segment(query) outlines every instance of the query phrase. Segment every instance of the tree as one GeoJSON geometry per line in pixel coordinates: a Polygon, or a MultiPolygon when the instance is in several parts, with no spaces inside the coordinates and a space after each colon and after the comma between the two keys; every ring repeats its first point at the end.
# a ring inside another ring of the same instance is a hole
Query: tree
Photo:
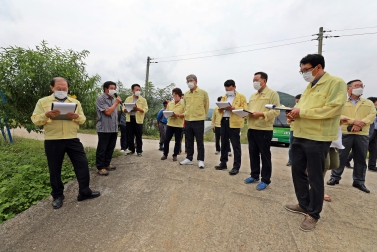
{"type": "MultiPolygon", "coordinates": [[[[71,50],[62,50],[58,47],[50,48],[44,40],[35,49],[16,47],[18,46],[11,46],[7,48],[1,48],[0,53],[0,91],[5,93],[6,103],[0,103],[0,119],[7,118],[11,128],[20,127],[24,127],[29,131],[39,131],[40,128],[34,125],[31,121],[31,115],[39,98],[52,94],[49,85],[52,78],[59,76],[66,78],[69,82],[69,95],[77,98],[81,103],[88,121],[84,126],[92,128],[95,124],[96,112],[94,103],[96,99],[101,91],[99,86],[97,85],[100,80],[100,75],[89,76],[85,69],[85,64],[84,60],[88,55],[90,51],[85,50],[78,52],[71,50]]],[[[0,127],[4,127],[4,121],[1,121],[0,127]]]]}

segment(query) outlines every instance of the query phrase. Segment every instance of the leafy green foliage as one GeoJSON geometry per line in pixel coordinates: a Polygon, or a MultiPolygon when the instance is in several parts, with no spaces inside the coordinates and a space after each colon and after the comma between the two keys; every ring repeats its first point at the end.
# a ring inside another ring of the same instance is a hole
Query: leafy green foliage
{"type": "MultiPolygon", "coordinates": [[[[84,59],[88,56],[89,52],[85,50],[78,52],[71,50],[62,50],[58,47],[50,48],[44,40],[35,49],[16,47],[0,48],[0,91],[5,93],[7,104],[0,103],[0,118],[7,118],[11,128],[23,126],[29,131],[38,131],[39,127],[35,126],[31,121],[31,116],[38,99],[51,94],[50,85],[51,78],[59,76],[66,78],[70,82],[69,94],[76,96],[81,103],[88,121],[82,127],[94,127],[96,120],[96,112],[94,102],[100,93],[100,89],[97,84],[100,80],[99,75],[89,76],[85,69],[84,59]]],[[[1,127],[5,125],[0,122],[1,127]]]]}
{"type": "MultiPolygon", "coordinates": [[[[17,214],[27,209],[49,195],[51,191],[49,180],[49,173],[44,148],[43,141],[14,137],[14,144],[6,143],[1,137],[0,142],[0,166],[0,223],[11,218],[17,214]]],[[[62,180],[64,184],[76,178],[70,160],[66,154],[62,168],[62,180]]],[[[89,167],[94,167],[96,151],[92,148],[84,148],[89,162],[89,167]]],[[[121,155],[117,150],[113,157],[121,155]]]]}

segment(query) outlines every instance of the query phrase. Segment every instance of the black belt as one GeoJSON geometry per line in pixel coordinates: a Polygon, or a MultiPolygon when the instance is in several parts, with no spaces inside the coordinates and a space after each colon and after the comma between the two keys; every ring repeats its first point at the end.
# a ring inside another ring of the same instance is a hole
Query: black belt
{"type": "Polygon", "coordinates": [[[229,120],[229,117],[223,117],[222,120],[229,120]]]}

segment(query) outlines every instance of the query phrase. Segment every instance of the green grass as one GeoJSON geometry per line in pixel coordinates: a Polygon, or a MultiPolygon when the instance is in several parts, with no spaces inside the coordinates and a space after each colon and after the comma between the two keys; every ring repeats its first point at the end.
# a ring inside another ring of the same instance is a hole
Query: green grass
{"type": "MultiPolygon", "coordinates": [[[[0,142],[0,223],[9,219],[45,198],[50,194],[51,190],[49,179],[49,172],[47,164],[47,160],[45,154],[43,141],[14,137],[14,144],[10,144],[1,137],[0,142]]],[[[64,159],[62,170],[62,180],[64,184],[76,178],[72,166],[67,154],[64,159]]],[[[89,167],[95,167],[95,163],[96,149],[86,147],[85,150],[89,163],[89,167]]],[[[115,151],[113,157],[123,155],[119,151],[115,151]]]]}

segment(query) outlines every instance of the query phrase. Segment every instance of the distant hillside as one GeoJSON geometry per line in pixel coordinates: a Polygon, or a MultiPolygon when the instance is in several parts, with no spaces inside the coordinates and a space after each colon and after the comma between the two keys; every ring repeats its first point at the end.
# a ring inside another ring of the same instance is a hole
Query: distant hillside
{"type": "Polygon", "coordinates": [[[293,97],[296,97],[289,94],[283,92],[277,91],[277,92],[279,95],[280,100],[280,104],[285,105],[283,106],[291,107],[295,106],[295,98],[293,97]]]}

